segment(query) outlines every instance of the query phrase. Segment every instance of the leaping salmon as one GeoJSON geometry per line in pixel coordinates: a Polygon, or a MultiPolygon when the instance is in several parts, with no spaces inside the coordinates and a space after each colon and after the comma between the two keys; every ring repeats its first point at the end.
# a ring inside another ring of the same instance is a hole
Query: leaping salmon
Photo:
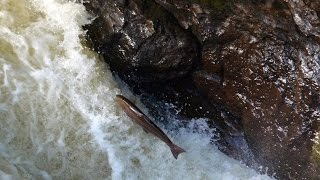
{"type": "Polygon", "coordinates": [[[144,131],[148,133],[149,132],[159,138],[170,147],[170,149],[173,155],[176,159],[180,153],[186,152],[185,150],[178,146],[173,143],[172,142],[164,132],[155,124],[137,107],[130,101],[128,99],[121,95],[116,95],[116,99],[117,103],[121,106],[124,111],[131,119],[142,127],[144,131]]]}

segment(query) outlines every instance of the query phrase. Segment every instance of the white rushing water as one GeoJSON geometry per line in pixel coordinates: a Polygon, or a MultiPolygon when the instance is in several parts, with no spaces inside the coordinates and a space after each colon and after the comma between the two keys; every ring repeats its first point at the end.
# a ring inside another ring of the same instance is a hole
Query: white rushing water
{"type": "MultiPolygon", "coordinates": [[[[181,129],[172,139],[188,151],[179,156],[178,160],[174,159],[168,147],[163,143],[151,135],[143,132],[139,126],[134,125],[114,101],[114,96],[121,92],[107,67],[96,54],[83,46],[80,39],[85,33],[80,26],[90,23],[90,17],[86,12],[83,5],[59,0],[0,0],[0,179],[144,179],[193,179],[271,179],[267,176],[259,174],[239,162],[228,157],[218,151],[216,147],[209,144],[210,137],[204,134],[197,134],[190,132],[186,129],[181,129]]],[[[139,100],[128,92],[123,90],[124,94],[139,104],[139,100]]],[[[198,120],[190,124],[196,123],[206,129],[204,121],[198,120]]]]}

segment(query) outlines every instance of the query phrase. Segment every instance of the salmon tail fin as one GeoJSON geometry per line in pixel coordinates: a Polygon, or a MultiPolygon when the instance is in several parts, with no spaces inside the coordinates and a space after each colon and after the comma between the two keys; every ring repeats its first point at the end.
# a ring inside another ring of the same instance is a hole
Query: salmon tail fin
{"type": "Polygon", "coordinates": [[[184,149],[174,144],[173,143],[170,147],[170,149],[172,153],[175,158],[176,160],[178,156],[180,153],[186,152],[184,149]]]}

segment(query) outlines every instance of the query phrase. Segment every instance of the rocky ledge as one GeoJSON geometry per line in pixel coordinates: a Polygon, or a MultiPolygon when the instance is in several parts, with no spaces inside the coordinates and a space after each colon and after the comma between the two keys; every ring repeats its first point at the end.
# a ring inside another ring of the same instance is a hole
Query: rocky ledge
{"type": "Polygon", "coordinates": [[[219,138],[213,140],[223,152],[256,168],[260,166],[268,168],[268,173],[280,179],[319,179],[320,170],[317,161],[315,135],[319,131],[320,111],[320,1],[313,0],[249,0],[245,1],[199,0],[184,0],[180,1],[168,0],[91,0],[86,6],[87,10],[96,17],[92,24],[85,28],[95,50],[101,53],[113,72],[130,85],[133,91],[140,95],[152,114],[159,119],[168,103],[179,110],[177,116],[183,119],[204,117],[209,119],[210,124],[219,138]]]}

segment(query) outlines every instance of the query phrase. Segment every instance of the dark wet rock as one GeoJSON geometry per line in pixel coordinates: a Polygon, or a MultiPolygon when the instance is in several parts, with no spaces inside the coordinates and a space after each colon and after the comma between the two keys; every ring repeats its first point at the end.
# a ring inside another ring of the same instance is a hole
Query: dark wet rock
{"type": "Polygon", "coordinates": [[[315,132],[319,132],[320,112],[320,1],[304,0],[293,1],[281,0],[237,1],[199,1],[195,0],[175,1],[162,0],[146,1],[124,1],[118,0],[104,1],[96,0],[87,5],[87,9],[98,17],[88,28],[88,33],[97,51],[101,52],[109,66],[132,87],[135,93],[139,94],[155,119],[161,121],[161,115],[168,111],[168,103],[179,119],[207,118],[218,137],[213,140],[222,151],[257,168],[256,163],[268,168],[268,173],[280,179],[319,179],[320,169],[314,161],[313,153],[315,132]]]}
{"type": "Polygon", "coordinates": [[[150,82],[171,80],[183,77],[188,73],[197,59],[197,42],[190,32],[183,31],[171,14],[165,11],[162,7],[158,6],[151,2],[143,1],[135,3],[134,1],[92,1],[88,7],[89,11],[95,14],[102,14],[93,23],[89,28],[89,35],[94,42],[95,49],[102,53],[112,70],[122,72],[123,78],[137,82],[150,82]]]}

